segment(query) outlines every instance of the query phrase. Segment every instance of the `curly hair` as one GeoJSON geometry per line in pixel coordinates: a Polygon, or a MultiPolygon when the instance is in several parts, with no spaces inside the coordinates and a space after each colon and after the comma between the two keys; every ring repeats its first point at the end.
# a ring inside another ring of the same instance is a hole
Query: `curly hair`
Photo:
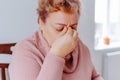
{"type": "Polygon", "coordinates": [[[67,13],[71,13],[75,11],[76,9],[79,15],[80,13],[80,9],[81,5],[79,0],[39,0],[38,5],[37,11],[38,15],[38,22],[39,24],[39,19],[40,17],[42,21],[45,22],[47,17],[49,14],[50,13],[60,11],[62,11],[67,13]]]}

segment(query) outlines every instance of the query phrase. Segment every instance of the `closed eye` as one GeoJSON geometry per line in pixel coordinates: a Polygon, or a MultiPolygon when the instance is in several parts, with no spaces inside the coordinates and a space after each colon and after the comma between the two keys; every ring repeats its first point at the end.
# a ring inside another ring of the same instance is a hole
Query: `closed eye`
{"type": "Polygon", "coordinates": [[[57,27],[58,25],[57,30],[58,31],[62,31],[66,25],[64,24],[57,23],[57,27]]]}
{"type": "MultiPolygon", "coordinates": [[[[62,31],[63,30],[65,26],[68,26],[66,24],[56,23],[58,26],[57,31],[62,31]]],[[[75,30],[77,30],[77,24],[79,23],[75,23],[75,24],[70,25],[71,28],[75,30]]]]}
{"type": "Polygon", "coordinates": [[[76,30],[77,29],[77,25],[73,25],[72,27],[71,25],[71,28],[76,30]]]}
{"type": "Polygon", "coordinates": [[[57,31],[62,31],[64,28],[64,26],[61,26],[57,28],[57,31]]]}

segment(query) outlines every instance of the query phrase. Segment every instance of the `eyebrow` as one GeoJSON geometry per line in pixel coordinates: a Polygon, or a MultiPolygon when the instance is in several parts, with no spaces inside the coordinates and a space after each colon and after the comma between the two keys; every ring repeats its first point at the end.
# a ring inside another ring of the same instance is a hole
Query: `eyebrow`
{"type": "MultiPolygon", "coordinates": [[[[56,23],[56,24],[64,26],[67,26],[67,24],[60,23],[56,23]]],[[[69,25],[71,26],[78,25],[78,23],[73,23],[75,24],[69,25]]]]}

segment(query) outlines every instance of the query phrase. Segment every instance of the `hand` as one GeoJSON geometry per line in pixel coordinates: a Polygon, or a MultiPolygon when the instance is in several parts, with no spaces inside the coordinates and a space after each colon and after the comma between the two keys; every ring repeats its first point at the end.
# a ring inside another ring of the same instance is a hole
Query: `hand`
{"type": "Polygon", "coordinates": [[[66,54],[67,55],[74,50],[78,41],[78,33],[75,29],[74,31],[70,26],[67,31],[66,26],[63,31],[64,33],[65,31],[65,34],[57,39],[55,41],[52,45],[51,48],[50,52],[55,55],[65,58],[66,54]]]}

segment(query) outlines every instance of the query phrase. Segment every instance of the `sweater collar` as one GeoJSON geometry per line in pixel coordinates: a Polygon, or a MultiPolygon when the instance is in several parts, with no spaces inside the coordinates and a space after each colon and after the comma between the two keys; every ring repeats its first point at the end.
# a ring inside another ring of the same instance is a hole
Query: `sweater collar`
{"type": "MultiPolygon", "coordinates": [[[[79,59],[79,45],[76,46],[76,48],[69,55],[66,56],[66,58],[65,58],[65,67],[64,67],[64,71],[65,73],[73,73],[75,71],[78,65],[78,61],[79,61],[78,59],[79,59]]],[[[39,43],[38,43],[40,48],[42,48],[40,49],[43,52],[43,55],[44,55],[44,59],[47,53],[49,53],[49,51],[51,47],[49,46],[49,44],[48,44],[47,40],[44,38],[42,31],[40,28],[38,32],[39,34],[38,34],[38,37],[39,37],[39,43]],[[42,50],[41,49],[42,49],[42,50]]],[[[44,61],[44,60],[43,61],[44,61]]]]}

